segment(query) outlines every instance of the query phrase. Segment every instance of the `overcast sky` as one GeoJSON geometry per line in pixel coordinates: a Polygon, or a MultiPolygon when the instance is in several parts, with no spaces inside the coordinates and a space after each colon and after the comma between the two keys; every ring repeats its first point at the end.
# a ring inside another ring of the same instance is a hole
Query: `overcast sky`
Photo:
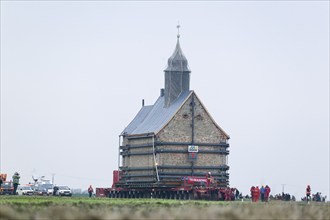
{"type": "Polygon", "coordinates": [[[304,194],[307,183],[311,185],[312,193],[321,192],[329,198],[329,1],[275,1],[163,2],[70,1],[58,1],[1,1],[1,173],[6,173],[11,177],[16,170],[20,173],[22,184],[32,181],[31,175],[44,175],[50,180],[55,173],[55,183],[85,189],[91,184],[95,187],[110,187],[112,183],[112,171],[118,167],[118,136],[140,110],[142,98],[148,106],[154,103],[164,85],[164,69],[176,45],[177,23],[181,25],[181,47],[192,71],[190,88],[195,91],[214,119],[231,136],[229,161],[230,185],[248,195],[251,185],[269,184],[273,194],[282,192],[283,183],[285,192],[295,195],[299,200],[304,194]]]}

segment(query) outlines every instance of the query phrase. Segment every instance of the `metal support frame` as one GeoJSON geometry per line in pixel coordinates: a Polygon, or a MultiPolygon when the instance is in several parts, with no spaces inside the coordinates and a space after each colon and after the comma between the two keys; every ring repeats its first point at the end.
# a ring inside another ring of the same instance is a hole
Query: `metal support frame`
{"type": "Polygon", "coordinates": [[[126,174],[121,176],[123,177],[121,178],[125,178],[138,177],[152,177],[155,175],[151,174],[126,174]]]}
{"type": "MultiPolygon", "coordinates": [[[[195,166],[195,169],[208,169],[206,170],[211,169],[222,170],[224,171],[229,169],[229,166],[225,165],[220,165],[222,166],[195,166]]],[[[191,167],[189,166],[182,166],[166,165],[162,165],[164,166],[159,166],[160,169],[188,169],[191,167]]]]}
{"type": "Polygon", "coordinates": [[[227,143],[204,143],[188,142],[156,142],[157,145],[189,145],[206,146],[220,147],[224,147],[228,148],[229,146],[229,144],[227,143]]]}
{"type": "Polygon", "coordinates": [[[121,143],[121,135],[119,135],[119,142],[118,155],[118,169],[117,169],[119,172],[120,164],[120,159],[121,153],[120,151],[121,147],[120,149],[121,143]]]}
{"type": "MultiPolygon", "coordinates": [[[[229,154],[229,151],[225,150],[221,150],[221,149],[219,150],[199,150],[198,153],[202,153],[207,154],[207,153],[216,154],[225,154],[225,155],[229,154]]],[[[187,153],[187,151],[185,150],[181,150],[167,149],[169,150],[165,149],[161,149],[156,151],[158,153],[187,153]]]]}
{"type": "MultiPolygon", "coordinates": [[[[191,136],[192,134],[191,141],[191,145],[194,145],[194,112],[195,114],[194,107],[195,109],[194,95],[190,96],[192,97],[191,105],[192,117],[192,121],[191,128],[192,126],[192,131],[191,136]]],[[[194,161],[191,161],[191,175],[194,175],[194,161]]]]}
{"type": "MultiPolygon", "coordinates": [[[[156,146],[173,145],[177,145],[184,146],[193,145],[193,143],[191,142],[165,142],[155,141],[154,144],[156,146]]],[[[147,143],[145,144],[128,145],[120,146],[120,150],[121,149],[125,150],[123,149],[136,148],[148,148],[153,147],[153,144],[147,143]]],[[[229,146],[229,144],[225,143],[194,143],[194,145],[201,146],[218,147],[223,147],[228,148],[229,146]]]]}
{"type": "Polygon", "coordinates": [[[154,134],[152,133],[148,133],[148,134],[133,136],[126,136],[127,139],[139,139],[148,138],[152,138],[154,134]]]}
{"type": "MultiPolygon", "coordinates": [[[[187,151],[185,150],[163,149],[153,149],[153,151],[137,152],[120,152],[120,155],[124,156],[139,155],[153,155],[156,153],[187,153],[187,151]]],[[[229,153],[229,151],[219,149],[221,150],[199,150],[199,153],[206,154],[215,154],[228,155],[229,153]]],[[[154,159],[156,162],[155,158],[154,159]]]]}
{"type": "MultiPolygon", "coordinates": [[[[183,177],[180,175],[160,175],[160,179],[179,179],[183,177]]],[[[227,181],[229,178],[229,176],[221,176],[219,177],[214,177],[213,176],[214,180],[227,181]]],[[[206,175],[197,175],[197,174],[195,176],[199,177],[203,177],[206,175]]]]}
{"type": "MultiPolygon", "coordinates": [[[[229,166],[225,165],[222,165],[218,166],[195,166],[195,169],[199,169],[214,170],[218,170],[225,171],[229,169],[229,166]]],[[[120,167],[121,170],[126,171],[140,171],[155,170],[155,168],[153,167],[120,167]]],[[[158,169],[167,169],[171,170],[172,169],[190,169],[190,166],[185,166],[167,165],[162,165],[158,166],[158,169]]]]}
{"type": "Polygon", "coordinates": [[[156,170],[157,180],[159,183],[158,167],[157,169],[158,164],[156,160],[155,152],[156,154],[155,149],[155,135],[153,135],[153,150],[154,164],[156,170]]]}
{"type": "MultiPolygon", "coordinates": [[[[159,175],[176,176],[182,177],[184,176],[188,176],[191,174],[188,172],[159,172],[159,175]]],[[[195,171],[194,176],[205,177],[205,172],[196,172],[195,171]]],[[[230,176],[227,174],[215,173],[211,176],[223,177],[230,176]]]]}
{"type": "Polygon", "coordinates": [[[194,144],[194,116],[195,112],[194,108],[195,108],[194,96],[192,94],[191,98],[192,97],[191,105],[192,117],[192,133],[191,142],[193,146],[194,144]]]}

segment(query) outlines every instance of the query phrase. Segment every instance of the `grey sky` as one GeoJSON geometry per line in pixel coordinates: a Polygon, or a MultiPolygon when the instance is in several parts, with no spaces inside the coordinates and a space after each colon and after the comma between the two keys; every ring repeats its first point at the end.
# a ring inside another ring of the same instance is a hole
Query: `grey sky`
{"type": "Polygon", "coordinates": [[[44,175],[51,180],[51,173],[55,173],[55,183],[86,189],[90,183],[96,187],[109,187],[112,183],[112,170],[117,169],[118,157],[118,136],[140,109],[143,98],[148,106],[155,102],[164,83],[164,68],[175,47],[178,21],[181,25],[181,47],[192,71],[190,88],[195,91],[217,123],[231,136],[229,150],[230,184],[247,194],[251,185],[269,184],[273,193],[282,193],[282,184],[286,184],[285,191],[295,195],[299,199],[303,196],[307,184],[311,185],[313,194],[318,191],[329,196],[329,1],[273,1],[165,2],[59,1],[36,2],[22,1],[1,1],[1,163],[0,172],[12,175],[16,170],[22,175],[21,184],[32,180],[32,174],[44,175]]]}

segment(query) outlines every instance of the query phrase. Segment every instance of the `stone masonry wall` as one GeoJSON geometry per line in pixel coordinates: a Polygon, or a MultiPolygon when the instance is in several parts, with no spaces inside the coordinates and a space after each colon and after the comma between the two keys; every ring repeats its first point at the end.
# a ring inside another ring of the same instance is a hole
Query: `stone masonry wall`
{"type": "MultiPolygon", "coordinates": [[[[191,142],[192,138],[192,108],[191,106],[192,96],[187,101],[163,130],[157,135],[157,140],[165,142],[191,142]]],[[[218,143],[227,141],[227,137],[213,122],[206,110],[195,95],[194,98],[195,105],[194,114],[194,143],[218,143]]],[[[169,165],[188,166],[192,164],[188,159],[188,153],[163,153],[159,155],[159,165],[169,165]]],[[[194,166],[218,166],[226,164],[226,156],[215,153],[198,153],[197,159],[194,163],[194,166]]],[[[166,149],[174,149],[187,150],[187,146],[167,145],[165,146],[160,146],[157,148],[166,149]]],[[[205,146],[199,146],[199,150],[219,150],[221,147],[205,146]]],[[[189,172],[190,168],[186,170],[182,170],[182,172],[189,172]]],[[[174,170],[166,170],[166,172],[170,172],[174,170]]],[[[213,170],[212,172],[221,172],[213,170]]]]}
{"type": "MultiPolygon", "coordinates": [[[[123,166],[126,167],[132,168],[137,167],[150,167],[150,168],[154,167],[154,158],[152,154],[148,155],[132,155],[123,157],[123,166]]],[[[134,139],[130,139],[124,138],[123,143],[124,146],[131,145],[151,144],[153,143],[152,138],[134,139]]],[[[145,148],[133,148],[129,149],[128,153],[149,152],[153,153],[152,148],[149,147],[145,148]]],[[[127,171],[126,174],[130,175],[134,175],[138,174],[142,175],[143,174],[153,174],[152,170],[148,171],[127,171]]],[[[153,179],[152,177],[134,177],[134,180],[148,180],[153,179]]]]}

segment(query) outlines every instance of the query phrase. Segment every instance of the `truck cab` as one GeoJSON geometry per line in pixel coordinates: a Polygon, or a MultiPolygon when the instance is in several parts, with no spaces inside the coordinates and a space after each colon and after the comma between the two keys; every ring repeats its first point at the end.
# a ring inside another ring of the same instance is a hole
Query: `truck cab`
{"type": "Polygon", "coordinates": [[[14,193],[14,187],[12,181],[3,181],[3,183],[1,185],[0,191],[0,195],[13,195],[14,193]]]}

